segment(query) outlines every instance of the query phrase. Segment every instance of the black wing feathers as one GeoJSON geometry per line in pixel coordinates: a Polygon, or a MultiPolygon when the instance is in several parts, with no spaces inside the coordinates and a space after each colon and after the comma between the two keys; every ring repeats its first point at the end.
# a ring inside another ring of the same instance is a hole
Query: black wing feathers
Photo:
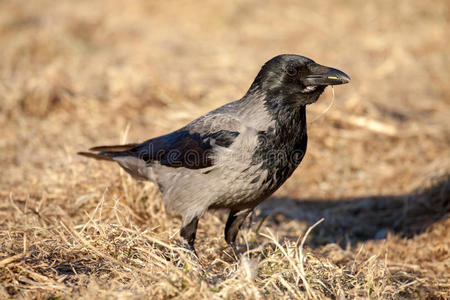
{"type": "Polygon", "coordinates": [[[152,139],[137,146],[127,151],[137,157],[144,160],[148,163],[154,161],[158,161],[163,165],[171,167],[183,167],[191,169],[199,169],[209,167],[213,165],[212,156],[214,146],[229,147],[240,133],[235,131],[221,130],[216,132],[203,134],[197,133],[191,133],[187,130],[179,130],[167,135],[152,139]]]}
{"type": "Polygon", "coordinates": [[[133,156],[144,160],[148,164],[154,161],[158,161],[163,165],[171,167],[183,167],[191,169],[199,169],[209,167],[213,164],[212,154],[214,146],[229,147],[240,133],[235,131],[221,130],[216,132],[200,134],[201,133],[190,133],[189,130],[178,130],[170,134],[152,139],[140,144],[133,144],[109,146],[102,146],[91,148],[90,151],[96,151],[99,153],[85,152],[80,152],[77,154],[97,159],[113,161],[114,157],[133,156]]]}

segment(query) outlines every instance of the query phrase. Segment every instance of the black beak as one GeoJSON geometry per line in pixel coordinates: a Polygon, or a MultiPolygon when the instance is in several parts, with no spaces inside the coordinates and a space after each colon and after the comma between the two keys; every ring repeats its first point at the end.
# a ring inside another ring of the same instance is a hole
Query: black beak
{"type": "Polygon", "coordinates": [[[337,85],[344,84],[350,82],[350,77],[342,71],[332,68],[313,63],[309,66],[310,74],[305,77],[304,81],[304,85],[309,86],[337,85]]]}

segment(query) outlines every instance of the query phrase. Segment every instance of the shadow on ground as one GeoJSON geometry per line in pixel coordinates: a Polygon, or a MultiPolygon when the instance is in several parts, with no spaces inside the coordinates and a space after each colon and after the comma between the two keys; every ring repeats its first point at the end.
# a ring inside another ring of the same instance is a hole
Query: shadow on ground
{"type": "MultiPolygon", "coordinates": [[[[275,225],[283,226],[292,220],[306,222],[309,227],[322,218],[326,219],[310,234],[308,245],[313,246],[320,246],[329,243],[336,243],[342,246],[353,245],[359,242],[382,239],[390,232],[400,236],[410,238],[423,232],[434,223],[449,217],[450,207],[450,174],[436,180],[425,188],[413,192],[409,194],[392,196],[372,196],[337,199],[306,199],[272,198],[259,206],[260,212],[256,218],[256,224],[266,216],[266,221],[275,225]]],[[[293,239],[298,239],[298,235],[288,236],[284,238],[293,239]]]]}

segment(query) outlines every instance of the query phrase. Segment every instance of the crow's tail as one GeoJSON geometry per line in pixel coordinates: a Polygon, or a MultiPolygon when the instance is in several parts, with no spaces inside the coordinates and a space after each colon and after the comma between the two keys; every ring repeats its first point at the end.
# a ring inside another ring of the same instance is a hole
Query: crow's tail
{"type": "Polygon", "coordinates": [[[93,152],[80,152],[76,153],[83,156],[100,160],[114,161],[114,157],[121,156],[125,156],[130,155],[129,149],[130,150],[138,145],[139,144],[128,144],[124,145],[104,146],[102,146],[94,147],[88,150],[93,152]],[[98,152],[96,153],[92,153],[94,152],[98,152]]]}

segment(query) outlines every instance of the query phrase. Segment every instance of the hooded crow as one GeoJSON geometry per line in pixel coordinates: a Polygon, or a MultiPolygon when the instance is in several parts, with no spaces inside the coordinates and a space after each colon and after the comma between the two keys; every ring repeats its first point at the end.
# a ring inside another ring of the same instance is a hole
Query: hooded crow
{"type": "Polygon", "coordinates": [[[299,55],[285,54],[274,57],[264,64],[247,92],[241,99],[222,106],[194,120],[185,126],[169,134],[151,139],[139,144],[94,147],[88,152],[79,152],[80,155],[103,160],[115,161],[130,174],[137,178],[154,182],[161,190],[166,207],[175,211],[182,215],[183,219],[180,235],[187,247],[195,252],[194,244],[199,218],[209,209],[229,209],[229,215],[225,227],[225,241],[234,247],[237,234],[247,215],[259,204],[279,188],[291,175],[303,159],[307,145],[306,105],[314,103],[328,85],[336,85],[348,83],[351,79],[344,73],[336,69],[320,65],[308,58],[299,55]]]}

